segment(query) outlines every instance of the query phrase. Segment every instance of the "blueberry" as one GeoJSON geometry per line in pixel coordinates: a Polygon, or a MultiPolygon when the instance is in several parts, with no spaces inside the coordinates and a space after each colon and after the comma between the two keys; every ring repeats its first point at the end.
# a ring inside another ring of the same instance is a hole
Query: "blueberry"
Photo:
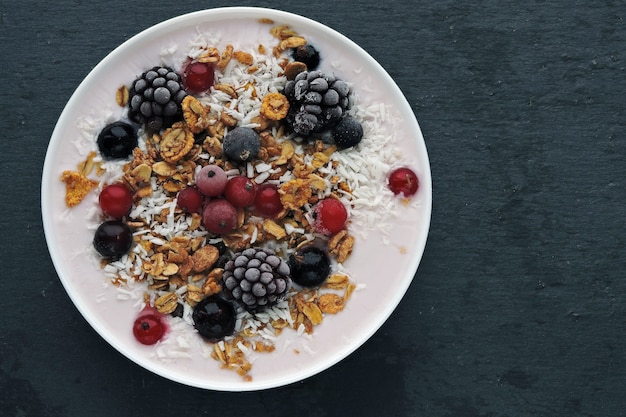
{"type": "Polygon", "coordinates": [[[97,140],[97,144],[100,152],[103,157],[109,159],[122,159],[129,156],[138,143],[137,135],[135,129],[127,123],[119,121],[108,125],[99,133],[97,140]]]}
{"type": "Polygon", "coordinates": [[[332,136],[337,146],[341,148],[347,148],[355,146],[362,140],[363,134],[363,128],[359,121],[350,116],[346,116],[338,122],[332,130],[332,136]]]}
{"type": "Polygon", "coordinates": [[[291,276],[294,282],[305,287],[316,287],[322,284],[326,279],[330,272],[330,259],[325,251],[315,246],[308,246],[299,250],[289,258],[289,267],[291,272],[291,276]]]}
{"type": "Polygon", "coordinates": [[[133,240],[132,232],[126,223],[116,220],[110,220],[103,223],[98,227],[94,235],[93,246],[100,255],[106,258],[118,259],[128,252],[132,246],[133,240]]]}
{"type": "Polygon", "coordinates": [[[236,313],[235,309],[231,303],[217,296],[210,296],[200,301],[194,308],[192,315],[194,326],[198,331],[200,335],[209,341],[214,343],[221,340],[225,337],[233,334],[235,328],[236,318],[236,313]]]}
{"type": "Polygon", "coordinates": [[[304,62],[302,63],[306,64],[308,70],[314,70],[319,64],[320,60],[320,56],[318,51],[312,45],[308,44],[292,49],[292,56],[295,61],[304,62]]]}
{"type": "Polygon", "coordinates": [[[223,141],[223,150],[224,154],[229,160],[241,163],[247,162],[255,158],[258,154],[261,145],[259,136],[253,129],[245,127],[237,127],[227,133],[223,141]]]}

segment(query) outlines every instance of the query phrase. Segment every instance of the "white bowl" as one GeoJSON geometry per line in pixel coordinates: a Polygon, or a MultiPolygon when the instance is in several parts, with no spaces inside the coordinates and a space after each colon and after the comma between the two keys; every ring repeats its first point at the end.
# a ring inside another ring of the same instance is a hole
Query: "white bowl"
{"type": "Polygon", "coordinates": [[[223,391],[250,391],[280,386],[299,381],[323,371],[349,355],[377,331],[400,302],[415,275],[426,243],[431,214],[431,181],[428,157],[421,131],[409,105],[394,81],[374,59],[352,41],[328,27],[303,17],[275,10],[243,7],[201,11],[177,17],[154,26],[128,40],[99,63],[78,87],[62,112],[52,136],[46,156],[42,181],[42,211],[44,228],[52,260],[65,289],[80,312],[95,330],[116,349],[141,366],[168,379],[192,386],[223,391]],[[77,120],[94,120],[96,124],[120,115],[122,110],[115,102],[115,91],[123,84],[127,84],[147,68],[158,63],[161,51],[177,46],[182,55],[188,42],[201,31],[221,32],[223,42],[233,43],[237,47],[275,42],[269,35],[269,26],[260,24],[259,18],[270,18],[277,24],[288,24],[309,39],[323,54],[322,70],[333,71],[351,83],[363,106],[383,104],[398,120],[382,127],[390,134],[403,154],[403,160],[418,173],[421,188],[408,205],[397,202],[398,215],[390,219],[386,236],[376,229],[355,231],[358,240],[352,255],[345,265],[354,281],[363,288],[354,293],[345,310],[335,315],[328,315],[310,338],[298,337],[294,331],[286,331],[280,336],[276,351],[270,354],[259,354],[253,365],[252,381],[245,381],[234,372],[221,369],[216,360],[204,358],[199,350],[192,349],[192,358],[157,359],[154,347],[140,345],[133,337],[131,329],[138,308],[136,302],[117,299],[115,288],[107,285],[90,249],[93,232],[85,220],[97,203],[95,194],[73,209],[67,209],[64,202],[65,188],[59,177],[64,170],[73,170],[86,153],[75,145],[88,129],[77,124],[77,120]],[[358,238],[360,233],[367,233],[365,238],[358,238]]]}

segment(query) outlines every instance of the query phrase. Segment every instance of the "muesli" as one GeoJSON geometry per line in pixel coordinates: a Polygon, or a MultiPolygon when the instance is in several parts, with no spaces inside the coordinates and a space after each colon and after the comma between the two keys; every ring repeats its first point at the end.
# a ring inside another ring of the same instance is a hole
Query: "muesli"
{"type": "Polygon", "coordinates": [[[318,69],[324,54],[291,27],[265,22],[276,43],[239,51],[231,43],[220,49],[211,34],[201,34],[191,41],[184,61],[170,67],[160,61],[112,93],[124,116],[109,123],[93,136],[92,149],[75,170],[66,170],[61,178],[66,184],[66,205],[73,208],[95,189],[100,203],[92,212],[94,257],[98,260],[107,280],[118,288],[119,298],[134,301],[139,309],[132,329],[138,343],[153,345],[158,357],[186,357],[185,340],[167,340],[173,328],[184,329],[204,341],[206,354],[250,381],[253,353],[274,351],[276,340],[286,328],[298,336],[311,335],[326,315],[340,313],[358,287],[343,264],[358,245],[358,229],[384,227],[389,205],[405,202],[416,192],[420,182],[411,168],[394,166],[400,155],[391,138],[380,127],[386,116],[382,103],[373,109],[358,102],[358,93],[349,80],[318,69]]]}

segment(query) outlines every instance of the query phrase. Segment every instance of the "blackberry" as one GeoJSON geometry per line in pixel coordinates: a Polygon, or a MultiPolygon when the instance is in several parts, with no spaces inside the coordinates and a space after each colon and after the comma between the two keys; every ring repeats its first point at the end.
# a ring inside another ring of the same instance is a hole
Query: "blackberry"
{"type": "Polygon", "coordinates": [[[290,269],[286,262],[279,257],[271,249],[249,248],[234,255],[233,259],[225,264],[223,278],[226,295],[241,303],[248,311],[256,311],[273,305],[284,299],[291,286],[290,269]]]}
{"type": "Polygon", "coordinates": [[[156,66],[145,72],[132,83],[129,93],[129,117],[134,121],[143,125],[149,131],[157,132],[169,126],[174,122],[181,119],[182,115],[181,103],[186,94],[180,75],[168,67],[156,66]]]}
{"type": "Polygon", "coordinates": [[[284,93],[290,102],[290,109],[286,119],[288,123],[297,134],[306,137],[310,135],[333,127],[345,114],[349,104],[349,87],[347,83],[331,74],[325,74],[320,71],[305,71],[298,74],[295,79],[287,82],[284,89],[284,93]]]}

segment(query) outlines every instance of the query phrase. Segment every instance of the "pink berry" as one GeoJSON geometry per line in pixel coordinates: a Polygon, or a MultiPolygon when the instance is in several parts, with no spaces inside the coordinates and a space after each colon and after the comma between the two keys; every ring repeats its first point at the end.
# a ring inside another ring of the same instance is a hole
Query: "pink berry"
{"type": "Polygon", "coordinates": [[[313,226],[316,232],[328,235],[334,234],[344,229],[348,217],[348,213],[346,208],[342,202],[333,198],[326,198],[318,203],[313,210],[313,215],[314,219],[313,226]]]}
{"type": "Polygon", "coordinates": [[[203,213],[203,224],[208,231],[215,234],[220,234],[227,233],[235,229],[237,221],[237,209],[230,203],[226,199],[221,199],[210,200],[205,206],[203,213]]]}
{"type": "Polygon", "coordinates": [[[415,194],[419,187],[419,180],[414,171],[413,172],[410,168],[400,167],[391,172],[388,178],[388,188],[395,194],[403,193],[404,197],[409,197],[415,194]]]}
{"type": "Polygon", "coordinates": [[[206,196],[213,197],[220,196],[224,190],[228,179],[222,168],[216,165],[209,165],[202,168],[198,173],[196,177],[196,184],[200,192],[206,196]]]}
{"type": "Polygon", "coordinates": [[[224,190],[224,197],[232,204],[236,207],[246,207],[250,206],[254,203],[256,192],[256,187],[253,181],[246,177],[242,176],[237,176],[229,179],[224,190]]]}
{"type": "Polygon", "coordinates": [[[197,188],[193,187],[189,187],[182,190],[178,193],[177,200],[177,206],[183,210],[188,213],[199,213],[204,201],[204,197],[197,188]]]}

